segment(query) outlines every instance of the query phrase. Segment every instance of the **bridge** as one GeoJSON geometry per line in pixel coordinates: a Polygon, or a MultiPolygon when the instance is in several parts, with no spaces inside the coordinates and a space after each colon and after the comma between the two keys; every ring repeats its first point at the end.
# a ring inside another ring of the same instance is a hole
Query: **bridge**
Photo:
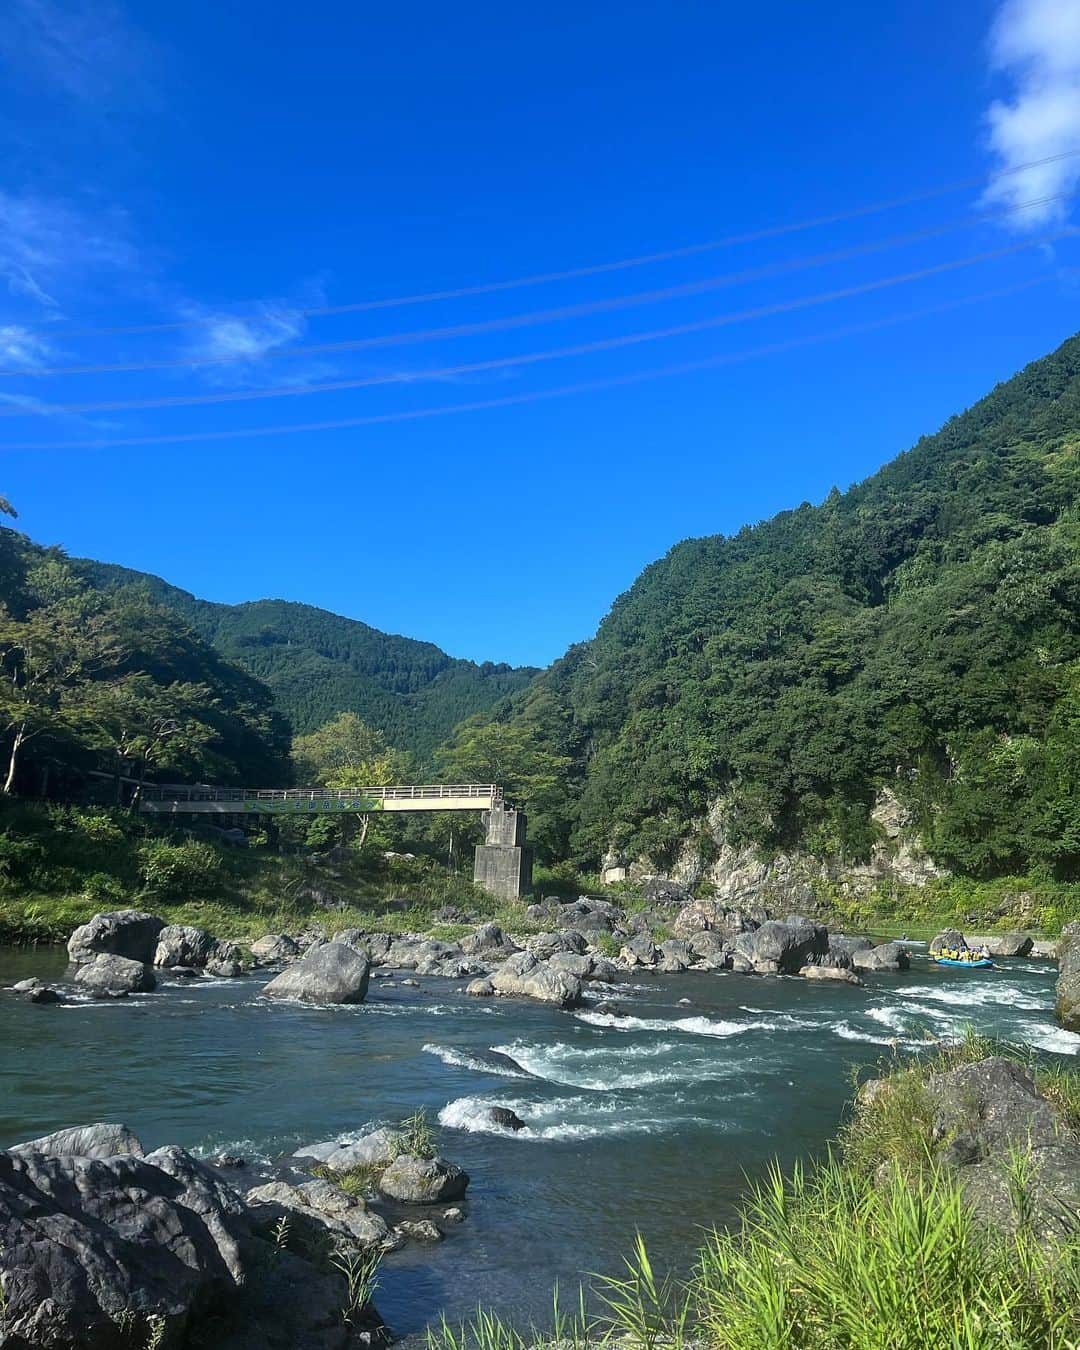
{"type": "Polygon", "coordinates": [[[485,843],[475,849],[474,882],[502,898],[517,898],[532,888],[532,854],[526,843],[527,817],[504,800],[502,790],[497,785],[455,784],[376,786],[342,790],[315,787],[276,789],[252,789],[191,785],[143,785],[138,805],[142,813],[158,816],[214,815],[225,816],[324,814],[421,811],[480,811],[486,831],[485,843]]]}
{"type": "Polygon", "coordinates": [[[140,811],[150,814],[274,814],[313,813],[490,810],[503,800],[501,789],[494,785],[461,784],[455,785],[416,785],[367,787],[339,790],[316,787],[278,789],[221,788],[204,785],[145,785],[140,798],[140,811]]]}

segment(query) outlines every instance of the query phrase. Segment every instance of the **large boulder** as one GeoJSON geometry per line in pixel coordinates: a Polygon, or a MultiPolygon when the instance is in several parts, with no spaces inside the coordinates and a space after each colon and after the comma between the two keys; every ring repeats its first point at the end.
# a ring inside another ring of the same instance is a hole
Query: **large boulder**
{"type": "Polygon", "coordinates": [[[527,997],[566,1008],[578,1006],[582,998],[581,980],[567,972],[552,968],[527,950],[511,956],[491,975],[491,985],[497,993],[527,997]]]}
{"type": "Polygon", "coordinates": [[[857,952],[870,950],[874,945],[868,937],[860,935],[850,935],[829,933],[828,949],[829,955],[839,955],[851,958],[857,952]]]}
{"type": "Polygon", "coordinates": [[[300,955],[300,948],[292,938],[284,934],[267,934],[251,943],[250,950],[252,956],[258,965],[271,965],[282,964],[300,955]]]}
{"type": "Polygon", "coordinates": [[[389,1198],[405,1204],[435,1204],[463,1198],[470,1179],[460,1167],[438,1158],[422,1158],[407,1153],[396,1158],[383,1172],[378,1182],[379,1190],[389,1198]]]}
{"type": "Polygon", "coordinates": [[[936,951],[943,949],[958,950],[969,945],[961,931],[955,928],[946,928],[935,935],[929,944],[929,950],[936,951]]]}
{"type": "Polygon", "coordinates": [[[582,933],[572,929],[542,933],[531,937],[526,941],[526,949],[540,960],[546,960],[559,953],[578,955],[584,954],[588,946],[587,940],[582,933]]]}
{"type": "Polygon", "coordinates": [[[1057,981],[1055,1010],[1058,1019],[1067,1030],[1080,1033],[1080,920],[1066,926],[1063,930],[1057,953],[1059,972],[1057,981]]]}
{"type": "Polygon", "coordinates": [[[1009,932],[970,937],[969,942],[972,947],[979,948],[985,946],[991,956],[1007,958],[1025,957],[1031,953],[1034,941],[1030,935],[1019,932],[1009,932]]]}
{"type": "Polygon", "coordinates": [[[390,934],[379,932],[369,932],[355,927],[342,930],[333,935],[332,941],[352,947],[368,958],[372,966],[378,966],[385,963],[393,945],[393,940],[390,934]]]}
{"type": "Polygon", "coordinates": [[[53,1157],[75,1156],[92,1159],[109,1158],[121,1155],[143,1156],[143,1149],[140,1141],[128,1127],[120,1123],[100,1122],[89,1125],[67,1128],[14,1146],[9,1152],[24,1154],[35,1153],[53,1157]]]}
{"type": "Polygon", "coordinates": [[[369,1209],[364,1200],[325,1180],[319,1179],[294,1185],[281,1181],[267,1183],[248,1191],[245,1198],[255,1222],[266,1231],[284,1219],[295,1232],[290,1236],[299,1238],[299,1250],[317,1256],[328,1246],[333,1250],[379,1248],[388,1241],[389,1227],[381,1217],[369,1209]]]}
{"type": "Polygon", "coordinates": [[[518,949],[515,943],[507,937],[499,925],[493,922],[482,924],[461,941],[461,951],[468,956],[503,957],[511,955],[518,949]]]}
{"type": "Polygon", "coordinates": [[[156,980],[152,967],[139,961],[116,955],[101,954],[93,957],[79,967],[75,974],[75,982],[94,993],[109,995],[152,991],[156,985],[156,980]]]}
{"type": "Polygon", "coordinates": [[[159,932],[152,964],[160,968],[179,967],[199,968],[204,967],[215,945],[215,940],[209,932],[198,927],[185,925],[167,925],[159,932]]]}
{"type": "Polygon", "coordinates": [[[146,964],[153,962],[159,936],[165,925],[163,920],[146,912],[131,909],[98,914],[74,931],[68,941],[68,954],[72,962],[81,964],[100,954],[116,955],[146,964]]]}
{"type": "Polygon", "coordinates": [[[849,969],[836,965],[810,964],[801,968],[799,974],[805,978],[814,981],[822,981],[841,982],[854,986],[863,987],[864,981],[849,969]]]}
{"type": "Polygon", "coordinates": [[[358,1139],[350,1141],[331,1141],[305,1146],[295,1152],[293,1157],[313,1159],[338,1172],[346,1171],[355,1166],[390,1162],[397,1155],[399,1148],[399,1136],[396,1131],[386,1128],[378,1128],[363,1135],[358,1139]]]}
{"type": "Polygon", "coordinates": [[[741,933],[734,942],[735,954],[755,973],[797,973],[812,957],[825,955],[828,950],[828,933],[824,926],[800,916],[793,916],[783,921],[768,920],[752,931],[741,933]]]}
{"type": "Polygon", "coordinates": [[[639,932],[622,947],[619,954],[620,959],[627,967],[634,968],[638,967],[651,968],[657,966],[661,959],[660,949],[656,946],[649,932],[639,932]]]}
{"type": "Polygon", "coordinates": [[[368,990],[370,964],[367,958],[353,948],[341,943],[330,942],[312,948],[267,984],[262,993],[273,998],[300,999],[329,1004],[348,1004],[362,1002],[368,990]]]}
{"type": "Polygon", "coordinates": [[[1043,1236],[1074,1231],[1080,1219],[1080,1143],[1047,1099],[1039,1093],[1032,1071],[1009,1058],[992,1057],[931,1077],[928,1089],[934,1108],[933,1134],[940,1161],[956,1169],[966,1194],[986,1222],[1009,1230],[1019,1221],[1009,1171],[1009,1158],[1018,1154],[1028,1156],[1024,1189],[1025,1205],[1036,1232],[1043,1236]]]}
{"type": "Polygon", "coordinates": [[[0,1153],[0,1244],[4,1266],[3,1343],[14,1347],[48,1346],[52,1350],[116,1350],[147,1342],[156,1322],[164,1327],[164,1344],[176,1344],[197,1312],[237,1299],[242,1279],[240,1245],[246,1230],[243,1206],[237,1197],[196,1160],[174,1148],[140,1158],[129,1152],[103,1158],[16,1152],[0,1153]]]}
{"type": "Polygon", "coordinates": [[[739,908],[733,908],[713,898],[704,898],[693,901],[680,910],[671,928],[676,938],[689,938],[701,932],[712,932],[727,943],[733,943],[737,936],[757,926],[739,908]]]}
{"type": "Polygon", "coordinates": [[[241,975],[244,971],[243,953],[238,944],[224,940],[215,940],[205,964],[206,973],[211,976],[230,978],[241,975]]]}
{"type": "Polygon", "coordinates": [[[894,941],[866,949],[860,948],[853,951],[851,958],[853,967],[859,971],[897,971],[910,969],[909,953],[902,943],[894,941]]]}

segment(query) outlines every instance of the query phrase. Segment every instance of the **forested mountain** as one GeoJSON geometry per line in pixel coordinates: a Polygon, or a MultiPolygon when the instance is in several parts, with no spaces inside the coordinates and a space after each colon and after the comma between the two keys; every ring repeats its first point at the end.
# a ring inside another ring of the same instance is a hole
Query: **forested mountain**
{"type": "Polygon", "coordinates": [[[92,589],[59,551],[42,548],[7,526],[0,531],[0,742],[3,748],[3,791],[45,795],[92,771],[138,777],[207,778],[217,782],[268,785],[286,781],[290,771],[288,729],[265,685],[202,640],[179,615],[131,588],[108,592],[92,589]]]}
{"type": "Polygon", "coordinates": [[[390,743],[425,760],[460,720],[491,707],[505,696],[523,688],[537,673],[535,669],[454,659],[432,644],[382,632],[365,624],[306,604],[267,599],[234,605],[204,601],[153,576],[114,565],[83,560],[75,564],[91,584],[103,589],[131,586],[144,587],[155,600],[181,613],[196,631],[225,657],[264,681],[273,692],[277,709],[288,719],[296,735],[312,732],[342,712],[353,712],[385,734],[390,743]]]}
{"type": "Polygon", "coordinates": [[[984,877],[1029,869],[1066,879],[1080,876],[1080,341],[1075,336],[862,483],[815,506],[806,503],[737,534],[685,541],[647,569],[615,604],[592,641],[578,646],[494,715],[528,733],[539,750],[571,757],[573,784],[566,806],[545,828],[579,859],[595,862],[611,843],[663,863],[689,838],[715,848],[719,814],[725,842],[800,848],[853,860],[866,856],[876,836],[871,810],[878,788],[889,785],[909,809],[933,858],[957,871],[984,877]],[[710,806],[715,826],[702,828],[710,806]]]}

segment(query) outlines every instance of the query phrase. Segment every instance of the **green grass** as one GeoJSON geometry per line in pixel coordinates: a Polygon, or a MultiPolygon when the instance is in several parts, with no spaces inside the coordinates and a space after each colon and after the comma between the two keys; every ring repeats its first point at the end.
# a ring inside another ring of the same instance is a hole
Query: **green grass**
{"type": "Polygon", "coordinates": [[[420,931],[445,940],[458,940],[470,930],[467,924],[445,922],[437,916],[445,906],[455,906],[521,934],[538,930],[526,917],[524,903],[496,901],[466,878],[427,858],[385,860],[377,849],[329,866],[301,856],[283,854],[266,847],[236,850],[115,810],[14,802],[0,804],[0,943],[61,942],[96,912],[126,907],[147,908],[170,923],[194,924],[225,938],[251,940],[271,932],[297,932],[316,922],[331,932],[348,926],[392,933],[420,931]],[[326,910],[311,899],[311,888],[331,892],[343,908],[326,910]]]}

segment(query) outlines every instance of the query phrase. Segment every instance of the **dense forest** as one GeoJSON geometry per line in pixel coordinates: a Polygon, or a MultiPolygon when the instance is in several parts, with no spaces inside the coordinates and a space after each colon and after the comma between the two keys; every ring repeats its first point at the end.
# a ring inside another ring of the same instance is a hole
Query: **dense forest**
{"type": "Polygon", "coordinates": [[[488,715],[536,750],[569,761],[570,790],[542,807],[544,832],[580,861],[594,863],[610,845],[664,864],[685,840],[698,837],[707,852],[717,837],[702,827],[709,807],[721,809],[724,840],[772,849],[799,845],[817,854],[856,860],[866,856],[876,836],[871,810],[879,788],[889,785],[911,812],[933,858],[957,872],[979,877],[1030,871],[1063,880],[1080,874],[1080,339],[1074,337],[860,484],[738,532],[679,543],[616,602],[593,640],[575,647],[531,685],[488,715]]]}
{"type": "Polygon", "coordinates": [[[206,642],[269,686],[278,708],[299,735],[313,732],[342,712],[352,712],[385,735],[391,744],[425,762],[459,721],[486,709],[529,683],[536,669],[454,659],[432,644],[382,632],[360,622],[309,605],[273,599],[230,605],[204,601],[155,577],[110,564],[82,560],[74,564],[89,583],[104,590],[139,585],[157,602],[177,611],[206,642]]]}

